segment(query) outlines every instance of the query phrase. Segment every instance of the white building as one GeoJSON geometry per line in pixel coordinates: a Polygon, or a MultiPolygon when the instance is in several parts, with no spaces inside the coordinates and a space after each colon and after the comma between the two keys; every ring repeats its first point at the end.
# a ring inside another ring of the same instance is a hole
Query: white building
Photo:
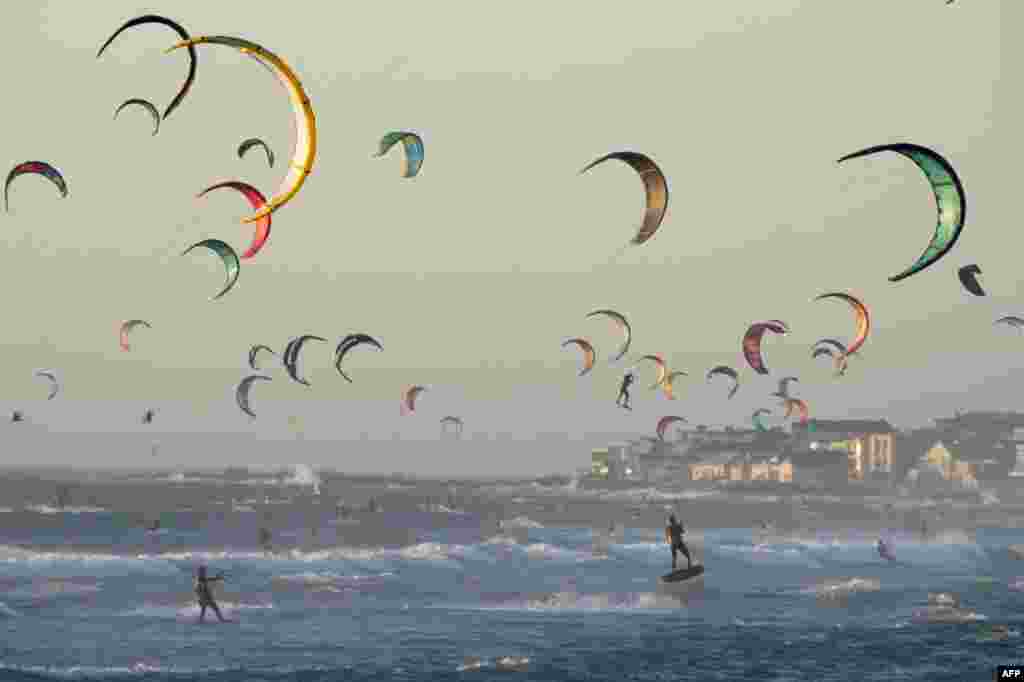
{"type": "Polygon", "coordinates": [[[1016,450],[1016,460],[1015,465],[1009,473],[1010,477],[1024,477],[1024,428],[1018,428],[1013,429],[1013,440],[1016,450]]]}

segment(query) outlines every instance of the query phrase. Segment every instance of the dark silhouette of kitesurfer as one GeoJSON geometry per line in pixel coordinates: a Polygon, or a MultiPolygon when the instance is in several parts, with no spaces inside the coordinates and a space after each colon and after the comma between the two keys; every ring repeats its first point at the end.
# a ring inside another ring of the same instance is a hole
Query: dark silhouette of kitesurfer
{"type": "Polygon", "coordinates": [[[11,423],[24,422],[24,416],[20,411],[16,410],[12,412],[10,419],[11,423]]]}
{"type": "Polygon", "coordinates": [[[207,569],[205,565],[200,565],[197,569],[194,589],[201,609],[198,622],[203,623],[205,618],[206,608],[211,608],[220,622],[229,622],[222,615],[218,605],[214,599],[210,585],[212,582],[225,580],[222,573],[212,577],[208,577],[207,573],[207,569]]]}
{"type": "Polygon", "coordinates": [[[677,563],[677,553],[682,553],[685,557],[687,561],[687,569],[692,567],[691,556],[687,547],[683,541],[683,536],[686,531],[673,514],[669,516],[667,525],[665,531],[666,542],[670,544],[672,556],[672,569],[676,571],[677,563]]]}
{"type": "Polygon", "coordinates": [[[259,531],[259,544],[265,553],[270,553],[272,550],[271,542],[272,538],[271,532],[265,527],[261,527],[259,531]]]}
{"type": "Polygon", "coordinates": [[[635,382],[635,373],[631,370],[627,370],[623,377],[618,396],[616,400],[617,405],[625,409],[631,409],[631,399],[629,391],[630,386],[635,382]]]}
{"type": "Polygon", "coordinates": [[[880,537],[877,542],[877,550],[880,557],[889,561],[895,560],[895,557],[891,549],[884,539],[880,537]]]}
{"type": "Polygon", "coordinates": [[[142,424],[151,424],[155,415],[155,411],[152,409],[147,409],[144,413],[142,417],[142,424]]]}

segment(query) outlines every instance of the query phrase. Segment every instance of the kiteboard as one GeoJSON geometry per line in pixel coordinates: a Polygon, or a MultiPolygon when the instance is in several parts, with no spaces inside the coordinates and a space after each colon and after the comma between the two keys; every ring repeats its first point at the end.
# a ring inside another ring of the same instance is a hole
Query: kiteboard
{"type": "Polygon", "coordinates": [[[695,565],[689,568],[679,569],[663,576],[659,579],[665,583],[673,583],[682,581],[702,575],[704,571],[703,565],[695,565]]]}

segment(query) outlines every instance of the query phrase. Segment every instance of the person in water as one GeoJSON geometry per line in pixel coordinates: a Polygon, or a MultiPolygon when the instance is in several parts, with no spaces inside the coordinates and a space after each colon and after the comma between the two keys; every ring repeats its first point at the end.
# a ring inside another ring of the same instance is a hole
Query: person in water
{"type": "Polygon", "coordinates": [[[628,370],[623,377],[618,396],[615,403],[622,408],[631,410],[629,388],[635,382],[635,375],[632,370],[628,370]]]}
{"type": "Polygon", "coordinates": [[[259,544],[265,553],[270,553],[272,550],[272,535],[268,528],[262,526],[259,531],[259,544]]]}
{"type": "Polygon", "coordinates": [[[685,557],[687,561],[687,570],[692,566],[691,556],[688,549],[683,541],[684,529],[673,514],[669,516],[665,532],[666,541],[670,544],[672,556],[672,569],[676,571],[677,561],[677,553],[682,553],[685,557]]]}
{"type": "Polygon", "coordinates": [[[212,609],[220,622],[228,622],[222,615],[220,610],[213,596],[210,583],[224,580],[223,574],[211,577],[207,577],[207,569],[205,565],[199,565],[195,581],[195,592],[197,596],[201,610],[199,617],[199,623],[204,622],[207,607],[212,609]]]}

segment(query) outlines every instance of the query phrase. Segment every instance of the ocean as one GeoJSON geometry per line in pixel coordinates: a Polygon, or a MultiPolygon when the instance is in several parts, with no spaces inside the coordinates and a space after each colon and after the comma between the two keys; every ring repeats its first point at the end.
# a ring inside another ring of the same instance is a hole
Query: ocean
{"type": "Polygon", "coordinates": [[[881,560],[874,546],[878,534],[820,533],[807,537],[759,538],[748,529],[703,529],[689,536],[696,556],[707,568],[703,582],[669,590],[656,579],[671,567],[667,548],[653,532],[630,528],[603,540],[588,528],[544,527],[523,518],[506,522],[504,536],[480,537],[481,520],[470,515],[408,512],[380,512],[386,522],[410,529],[416,539],[405,547],[346,547],[346,521],[325,510],[321,516],[279,511],[271,553],[256,546],[263,515],[255,511],[162,513],[160,531],[147,532],[136,516],[93,509],[0,512],[0,602],[0,680],[200,680],[212,682],[511,679],[556,681],[693,680],[989,680],[996,665],[1019,662],[1024,600],[1024,565],[1011,558],[1007,546],[1024,542],[1024,531],[985,529],[923,540],[899,533],[889,535],[896,561],[881,560]],[[200,562],[228,578],[215,592],[229,623],[198,623],[191,578],[200,562]]]}

